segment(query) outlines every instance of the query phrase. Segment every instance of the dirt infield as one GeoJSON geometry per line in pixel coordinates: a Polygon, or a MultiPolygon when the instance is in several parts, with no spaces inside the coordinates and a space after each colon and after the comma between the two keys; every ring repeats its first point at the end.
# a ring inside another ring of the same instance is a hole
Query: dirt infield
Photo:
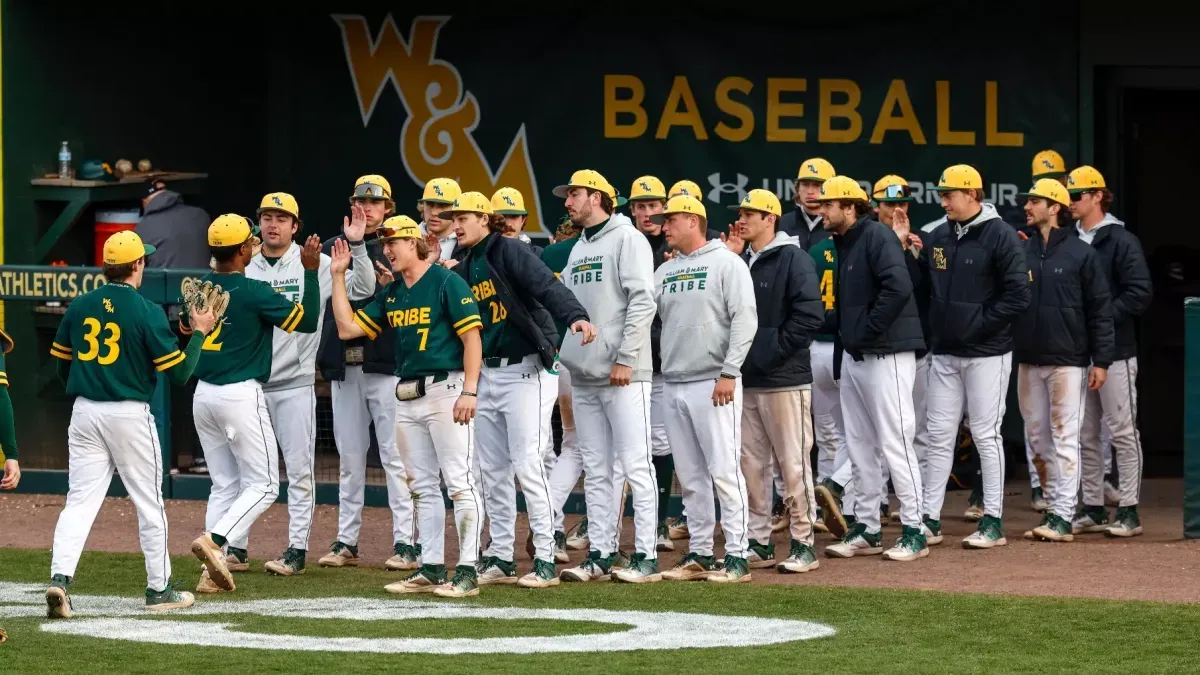
{"type": "MultiPolygon", "coordinates": [[[[943,516],[945,543],[932,549],[929,557],[912,563],[885,562],[878,556],[845,560],[827,559],[820,552],[829,541],[827,534],[818,537],[821,569],[805,575],[779,575],[770,570],[755,570],[754,583],[918,589],[1015,595],[1085,597],[1130,600],[1200,602],[1200,541],[1182,540],[1181,505],[1182,486],[1179,480],[1146,481],[1141,512],[1145,535],[1127,540],[1110,539],[1102,535],[1083,535],[1067,545],[1022,540],[1022,532],[1034,526],[1040,518],[1029,508],[1027,484],[1010,483],[1007,492],[1005,522],[1008,546],[988,551],[962,550],[960,540],[975,528],[960,517],[966,506],[966,492],[949,494],[943,516]]],[[[0,547],[50,548],[63,495],[22,495],[0,494],[0,547]]],[[[136,515],[129,499],[107,499],[88,540],[88,551],[138,552],[136,515]]],[[[277,556],[287,544],[287,507],[274,504],[253,527],[250,544],[251,557],[260,560],[277,556]]],[[[187,555],[190,542],[204,527],[204,501],[168,501],[171,553],[187,555]]],[[[360,550],[364,565],[380,565],[391,553],[391,517],[384,509],[368,508],[364,511],[360,550]]],[[[336,536],[337,519],[336,506],[320,506],[316,508],[308,562],[312,566],[336,536]]],[[[523,517],[519,520],[516,557],[521,570],[529,565],[523,544],[526,530],[523,517]]],[[[667,568],[686,550],[686,542],[676,541],[676,552],[660,554],[660,566],[667,568]]],[[[447,514],[447,562],[455,561],[452,515],[447,514]]],[[[623,542],[631,549],[632,523],[627,518],[623,528],[623,542]]],[[[899,526],[893,525],[884,530],[887,544],[899,535],[899,526]]],[[[786,533],[776,534],[776,547],[786,552],[786,533]]],[[[583,557],[583,552],[572,552],[572,561],[583,557]]],[[[177,577],[188,578],[186,570],[177,570],[177,577]]]]}

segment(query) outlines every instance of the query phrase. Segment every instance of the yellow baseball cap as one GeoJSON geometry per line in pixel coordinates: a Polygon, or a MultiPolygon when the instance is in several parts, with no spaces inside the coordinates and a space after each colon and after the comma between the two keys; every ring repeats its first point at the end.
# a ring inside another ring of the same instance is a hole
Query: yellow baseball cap
{"type": "Polygon", "coordinates": [[[754,210],[766,213],[774,214],[778,217],[782,215],[781,205],[779,200],[774,193],[764,189],[754,189],[749,191],[738,205],[731,205],[726,208],[735,211],[745,209],[754,210]]]}
{"type": "Polygon", "coordinates": [[[490,215],[494,213],[492,202],[487,199],[482,193],[473,191],[463,193],[453,202],[451,210],[440,212],[437,217],[444,220],[452,219],[456,213],[470,212],[490,215]]]}
{"type": "Polygon", "coordinates": [[[287,193],[279,192],[275,192],[264,196],[257,211],[257,215],[261,215],[264,211],[271,210],[281,211],[299,219],[299,210],[297,201],[293,196],[287,193]]]}
{"type": "Polygon", "coordinates": [[[650,216],[650,220],[657,224],[661,224],[665,223],[668,216],[677,213],[689,213],[707,219],[706,210],[704,206],[698,199],[686,194],[681,194],[669,199],[663,213],[650,216]]]}
{"type": "Polygon", "coordinates": [[[861,186],[853,179],[847,176],[832,176],[823,183],[817,201],[830,201],[837,200],[860,201],[865,202],[869,201],[866,193],[861,186]]]}
{"type": "Polygon", "coordinates": [[[209,245],[217,248],[241,245],[251,238],[253,234],[250,221],[246,218],[237,214],[223,214],[213,221],[208,228],[207,236],[209,245]]]}
{"type": "Polygon", "coordinates": [[[122,265],[134,262],[139,259],[156,251],[156,247],[144,243],[138,234],[131,230],[124,230],[111,235],[105,242],[103,249],[103,262],[107,265],[122,265]]]}
{"type": "Polygon", "coordinates": [[[455,180],[448,178],[434,178],[427,182],[424,188],[422,197],[420,201],[436,204],[452,204],[462,193],[461,187],[455,180]]]}
{"type": "Polygon", "coordinates": [[[352,202],[356,199],[384,199],[391,200],[392,196],[390,184],[383,176],[377,175],[365,175],[358,178],[355,183],[353,193],[350,199],[352,202]]]}
{"type": "Polygon", "coordinates": [[[1067,190],[1060,181],[1054,178],[1043,178],[1037,180],[1028,192],[1018,193],[1018,196],[1027,197],[1036,197],[1046,199],[1057,203],[1064,206],[1069,206],[1070,201],[1070,197],[1067,190]]]}
{"type": "Polygon", "coordinates": [[[981,175],[974,167],[964,164],[947,167],[938,178],[937,191],[944,191],[972,189],[983,189],[983,185],[981,175]]]}
{"type": "Polygon", "coordinates": [[[398,239],[418,239],[422,238],[419,225],[411,218],[405,215],[399,215],[388,218],[381,225],[381,240],[398,239]]]}
{"type": "Polygon", "coordinates": [[[909,183],[903,177],[896,175],[885,175],[874,184],[872,191],[872,198],[878,202],[910,202],[914,200],[909,183]]]}
{"type": "Polygon", "coordinates": [[[683,195],[689,196],[699,200],[703,199],[703,194],[700,188],[695,182],[686,179],[675,182],[667,193],[668,198],[672,198],[676,196],[683,195]]]}
{"type": "Polygon", "coordinates": [[[556,197],[565,198],[571,189],[579,187],[600,191],[608,195],[616,204],[617,196],[616,191],[603,175],[597,171],[589,169],[581,169],[573,173],[568,184],[555,187],[552,192],[556,197]]]}
{"type": "Polygon", "coordinates": [[[491,203],[494,213],[502,215],[529,215],[524,205],[523,197],[517,189],[509,187],[503,187],[495,192],[491,199],[491,203]]]}
{"type": "Polygon", "coordinates": [[[797,180],[819,182],[823,182],[835,176],[836,172],[833,166],[829,161],[819,157],[805,160],[801,165],[798,171],[797,180]]]}
{"type": "Polygon", "coordinates": [[[1055,178],[1066,174],[1065,161],[1059,153],[1053,150],[1044,150],[1037,153],[1034,157],[1032,163],[1032,175],[1035,180],[1039,178],[1055,178]]]}
{"type": "Polygon", "coordinates": [[[1067,185],[1069,193],[1075,193],[1106,189],[1106,184],[1104,179],[1100,172],[1091,166],[1081,166],[1071,171],[1068,176],[1067,185]]]}
{"type": "Polygon", "coordinates": [[[667,200],[667,192],[661,180],[654,176],[647,175],[638,178],[633,182],[630,192],[629,201],[644,200],[667,200]]]}

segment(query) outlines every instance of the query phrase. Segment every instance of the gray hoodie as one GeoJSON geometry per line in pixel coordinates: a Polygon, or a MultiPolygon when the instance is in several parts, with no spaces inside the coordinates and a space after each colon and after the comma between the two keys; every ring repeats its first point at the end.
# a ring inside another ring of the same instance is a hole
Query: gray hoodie
{"type": "Polygon", "coordinates": [[[580,236],[560,277],[586,310],[598,332],[596,340],[587,346],[582,346],[582,335],[567,333],[560,351],[560,361],[570,371],[574,384],[589,386],[608,385],[611,368],[615,363],[633,368],[632,381],[650,381],[652,377],[650,330],[655,315],[653,257],[649,243],[627,216],[615,212],[594,236],[589,237],[587,229],[580,236]]]}
{"type": "Polygon", "coordinates": [[[661,342],[663,379],[667,382],[690,382],[715,379],[724,374],[740,377],[742,364],[746,358],[758,328],[757,312],[753,281],[746,263],[719,241],[710,241],[689,255],[677,254],[656,270],[656,296],[663,325],[661,342]]]}
{"type": "Polygon", "coordinates": [[[1116,225],[1124,227],[1125,223],[1110,213],[1106,213],[1100,222],[1093,228],[1089,231],[1084,231],[1080,221],[1075,221],[1075,225],[1080,239],[1090,245],[1093,241],[1097,232],[1103,227],[1110,225],[1116,225]]]}

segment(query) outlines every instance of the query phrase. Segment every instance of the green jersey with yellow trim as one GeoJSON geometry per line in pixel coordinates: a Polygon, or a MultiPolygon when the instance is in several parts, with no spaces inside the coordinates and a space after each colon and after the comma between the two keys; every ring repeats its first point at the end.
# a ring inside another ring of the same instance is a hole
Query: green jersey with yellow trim
{"type": "MultiPolygon", "coordinates": [[[[204,341],[195,372],[196,379],[215,385],[224,385],[250,380],[267,381],[271,372],[273,328],[277,327],[288,333],[295,331],[306,317],[305,306],[290,301],[286,294],[278,293],[268,284],[258,280],[250,279],[239,273],[220,273],[210,272],[201,279],[221,286],[223,290],[229,292],[229,303],[224,315],[204,341]]],[[[305,270],[305,296],[309,295],[309,288],[318,286],[315,270],[305,270]]],[[[305,325],[301,332],[314,332],[315,318],[305,325]]]]}
{"type": "Polygon", "coordinates": [[[149,402],[158,382],[157,373],[184,363],[185,357],[161,307],[149,301],[130,285],[116,282],[106,284],[75,299],[71,302],[59,326],[50,350],[52,356],[72,362],[66,388],[68,394],[102,402],[136,401],[149,402]]]}
{"type": "Polygon", "coordinates": [[[354,320],[372,341],[388,328],[395,329],[396,375],[403,379],[422,377],[463,369],[464,350],[460,336],[472,329],[483,329],[477,303],[469,286],[459,275],[443,267],[434,264],[409,288],[400,275],[377,295],[373,302],[354,313],[354,320]]]}
{"type": "MultiPolygon", "coordinates": [[[[837,254],[835,245],[832,237],[826,237],[808,250],[813,260],[819,281],[820,298],[827,315],[836,309],[835,304],[835,289],[834,285],[837,272],[837,254]]],[[[833,342],[835,337],[831,334],[814,334],[814,339],[826,342],[833,342]]]]}
{"type": "Polygon", "coordinates": [[[537,348],[531,344],[512,323],[508,321],[508,310],[503,303],[496,286],[496,280],[492,278],[486,252],[490,238],[502,236],[491,232],[482,240],[473,246],[462,264],[467,265],[469,283],[475,299],[482,309],[482,351],[485,358],[497,357],[518,358],[537,353],[537,348]]]}

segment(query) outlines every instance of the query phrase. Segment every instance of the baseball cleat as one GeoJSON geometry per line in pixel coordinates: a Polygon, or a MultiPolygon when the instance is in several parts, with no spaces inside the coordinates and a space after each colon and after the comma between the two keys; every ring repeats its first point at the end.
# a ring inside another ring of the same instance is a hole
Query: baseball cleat
{"type": "Polygon", "coordinates": [[[752,577],[747,560],[744,558],[730,555],[726,555],[722,569],[708,575],[707,581],[714,583],[742,583],[751,581],[752,577]]]}
{"type": "Polygon", "coordinates": [[[610,579],[611,571],[611,562],[612,556],[602,557],[598,551],[589,551],[588,555],[577,567],[564,570],[558,575],[562,581],[571,582],[606,581],[610,579]]]}
{"type": "Polygon", "coordinates": [[[476,570],[473,565],[460,565],[455,568],[454,577],[449,583],[433,588],[433,594],[440,597],[452,598],[471,597],[479,595],[479,587],[476,570]]]}
{"type": "Polygon", "coordinates": [[[1143,531],[1136,505],[1131,507],[1119,507],[1113,524],[1104,531],[1107,536],[1125,538],[1141,535],[1143,531]]]}
{"type": "Polygon", "coordinates": [[[588,520],[585,515],[577,524],[567,537],[566,543],[566,547],[571,550],[588,550],[590,547],[590,540],[588,534],[588,520]]]}
{"type": "Polygon", "coordinates": [[[505,561],[493,556],[486,556],[478,561],[475,568],[478,573],[477,578],[478,585],[504,584],[514,584],[518,581],[514,563],[510,561],[505,561]]]}
{"type": "Polygon", "coordinates": [[[444,565],[425,564],[401,580],[385,586],[385,590],[390,593],[401,594],[430,593],[440,586],[447,584],[446,570],[444,565]]]}
{"type": "Polygon", "coordinates": [[[711,555],[701,555],[694,553],[689,553],[671,569],[663,572],[662,576],[664,580],[680,581],[699,580],[704,580],[711,574],[717,571],[715,558],[711,555]]]}
{"type": "Polygon", "coordinates": [[[305,574],[306,550],[289,547],[279,559],[265,563],[264,566],[264,571],[268,573],[280,576],[289,576],[305,574]]]}
{"type": "Polygon", "coordinates": [[[894,546],[882,554],[883,559],[904,562],[926,557],[929,552],[924,534],[921,529],[908,526],[904,526],[901,535],[894,546]]]}
{"type": "Polygon", "coordinates": [[[628,568],[631,563],[631,558],[623,552],[619,550],[609,557],[610,569],[614,571],[628,568]]]}
{"type": "Polygon", "coordinates": [[[1000,519],[992,516],[985,515],[980,520],[976,531],[962,540],[962,546],[966,549],[988,549],[1006,545],[1007,541],[1004,536],[1002,523],[1000,519]]]}
{"type": "Polygon", "coordinates": [[[1032,488],[1031,507],[1035,512],[1043,513],[1047,511],[1050,506],[1045,498],[1043,488],[1032,488]]]}
{"type": "Polygon", "coordinates": [[[554,563],[546,560],[535,559],[532,571],[520,578],[517,582],[518,586],[524,588],[545,588],[559,585],[560,581],[558,577],[554,563]]]}
{"type": "Polygon", "coordinates": [[[840,539],[845,536],[850,529],[842,510],[842,487],[833,481],[827,478],[815,486],[815,497],[822,510],[825,525],[829,533],[840,539]]]}
{"type": "Polygon", "coordinates": [[[763,544],[754,539],[750,539],[746,559],[749,568],[755,569],[775,567],[776,563],[774,553],[774,545],[771,543],[763,544]]]}
{"type": "Polygon", "coordinates": [[[227,569],[231,572],[240,572],[249,571],[248,552],[244,549],[228,546],[226,546],[226,557],[225,555],[227,569]]]}
{"type": "Polygon", "coordinates": [[[225,590],[217,586],[212,580],[209,574],[206,566],[202,566],[202,570],[200,579],[195,589],[195,593],[206,594],[215,594],[225,592],[225,590]]]}
{"type": "Polygon", "coordinates": [[[825,549],[825,553],[828,557],[849,558],[859,555],[874,555],[883,553],[881,543],[881,532],[867,533],[865,523],[856,523],[839,543],[830,545],[825,549]]]}
{"type": "Polygon", "coordinates": [[[1071,524],[1063,518],[1051,513],[1047,513],[1040,524],[1031,531],[1031,538],[1041,540],[1055,542],[1071,542],[1074,537],[1071,524]]]}
{"type": "Polygon", "coordinates": [[[145,589],[145,609],[149,611],[166,611],[191,607],[194,603],[194,597],[192,593],[177,590],[179,583],[169,583],[163,591],[155,591],[149,588],[145,589]]]}
{"type": "Polygon", "coordinates": [[[359,565],[358,546],[351,546],[338,541],[333,544],[329,553],[319,559],[318,564],[323,567],[347,567],[352,566],[356,567],[359,565]]]}
{"type": "Polygon", "coordinates": [[[71,581],[69,577],[60,574],[52,576],[51,583],[46,592],[47,618],[70,618],[73,612],[68,590],[71,581]]]}
{"type": "Polygon", "coordinates": [[[1107,508],[1100,506],[1084,506],[1076,515],[1072,521],[1072,530],[1073,534],[1106,532],[1110,523],[1107,508]]]}
{"type": "Polygon", "coordinates": [[[557,531],[554,534],[554,558],[556,563],[566,564],[570,562],[569,555],[567,552],[565,532],[557,531]]]}
{"type": "Polygon", "coordinates": [[[943,540],[940,521],[925,517],[922,524],[922,533],[925,537],[926,543],[929,546],[941,544],[943,540]]]}
{"type": "Polygon", "coordinates": [[[661,552],[674,550],[674,545],[671,540],[665,523],[661,523],[658,527],[656,547],[656,551],[661,552]]]}
{"type": "MultiPolygon", "coordinates": [[[[413,545],[396,542],[394,545],[394,555],[384,562],[384,567],[389,570],[416,570],[419,566],[419,556],[417,548],[413,545]]],[[[357,557],[355,557],[352,564],[357,564],[357,557]]]]}
{"type": "Polygon", "coordinates": [[[771,532],[774,533],[780,532],[787,528],[789,524],[789,516],[787,507],[782,500],[776,499],[773,506],[771,522],[771,532]]]}
{"type": "Polygon", "coordinates": [[[648,559],[645,553],[635,553],[632,558],[628,567],[614,572],[612,576],[613,581],[628,583],[651,583],[661,581],[663,577],[659,570],[657,559],[648,559]]]}
{"type": "Polygon", "coordinates": [[[776,566],[777,571],[781,573],[803,573],[818,569],[820,564],[811,545],[792,540],[789,557],[776,566]]]}
{"type": "Polygon", "coordinates": [[[205,533],[192,542],[191,551],[207,568],[211,581],[220,589],[231,591],[236,588],[231,574],[226,565],[225,554],[221,549],[212,539],[210,533],[205,533]]]}
{"type": "Polygon", "coordinates": [[[1103,481],[1103,491],[1105,503],[1106,506],[1119,506],[1120,502],[1120,493],[1118,488],[1107,479],[1103,481]]]}
{"type": "Polygon", "coordinates": [[[674,520],[669,519],[667,524],[669,537],[672,540],[679,540],[688,539],[690,536],[686,515],[674,520]]]}

